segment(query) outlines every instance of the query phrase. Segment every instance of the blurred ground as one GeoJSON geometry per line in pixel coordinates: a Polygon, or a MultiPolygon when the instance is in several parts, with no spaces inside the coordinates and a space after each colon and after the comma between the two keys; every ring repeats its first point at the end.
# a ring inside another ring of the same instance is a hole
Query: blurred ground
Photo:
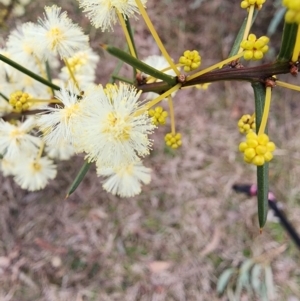
{"type": "MultiPolygon", "coordinates": [[[[254,112],[252,88],[248,83],[214,83],[206,90],[186,90],[178,92],[175,101],[175,111],[178,130],[183,134],[183,147],[174,153],[164,148],[163,138],[169,127],[160,128],[153,136],[155,149],[145,163],[154,170],[151,184],[144,187],[141,195],[131,199],[121,199],[102,192],[100,182],[92,168],[78,189],[69,199],[65,200],[66,190],[76,175],[83,161],[80,157],[59,164],[59,176],[44,191],[33,193],[23,191],[9,178],[1,178],[0,221],[0,300],[11,301],[43,300],[47,301],[92,300],[107,301],[182,300],[228,300],[216,295],[216,283],[221,272],[228,267],[237,267],[248,258],[266,254],[265,265],[271,265],[276,287],[276,300],[300,300],[300,285],[299,252],[278,224],[270,222],[259,236],[255,200],[234,193],[231,188],[234,183],[255,183],[255,169],[245,164],[236,148],[242,138],[238,132],[236,124],[241,114],[254,112]]],[[[147,6],[149,14],[167,48],[176,60],[186,48],[200,50],[204,67],[216,62],[228,55],[235,35],[245,16],[245,12],[239,8],[239,1],[212,0],[208,1],[148,0],[147,6]]],[[[276,88],[273,95],[269,132],[278,146],[277,155],[270,167],[270,185],[277,198],[284,202],[284,211],[300,233],[300,189],[299,185],[300,169],[300,159],[299,94],[276,88]]],[[[62,6],[91,34],[92,46],[102,54],[99,69],[99,82],[106,83],[115,63],[108,54],[102,53],[97,45],[101,42],[123,47],[124,43],[120,28],[116,27],[113,35],[104,34],[92,28],[77,7],[75,1],[52,1],[62,6]]],[[[140,57],[159,53],[142,20],[134,21],[137,47],[140,57]]],[[[254,31],[257,35],[265,34],[276,8],[270,0],[258,16],[254,31]]],[[[28,13],[20,19],[10,19],[7,24],[11,27],[24,20],[36,20],[46,2],[34,1],[28,7],[28,13]]],[[[277,32],[271,42],[275,55],[280,36],[277,32]]],[[[300,80],[284,76],[280,79],[296,83],[300,80]]],[[[260,300],[244,293],[242,300],[260,300]]]]}

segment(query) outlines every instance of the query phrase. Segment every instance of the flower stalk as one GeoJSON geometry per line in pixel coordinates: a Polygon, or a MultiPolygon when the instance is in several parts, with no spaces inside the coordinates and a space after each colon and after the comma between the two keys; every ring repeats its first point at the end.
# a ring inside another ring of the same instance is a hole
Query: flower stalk
{"type": "Polygon", "coordinates": [[[258,136],[263,134],[265,131],[267,123],[270,108],[271,98],[271,94],[272,88],[270,87],[266,87],[266,93],[264,106],[263,113],[259,129],[258,134],[258,136]]]}
{"type": "Polygon", "coordinates": [[[79,92],[80,92],[80,88],[79,87],[78,82],[75,77],[74,74],[74,73],[71,68],[69,62],[68,64],[68,60],[65,58],[63,59],[66,66],[68,70],[70,76],[74,84],[78,91],[79,92]]]}
{"type": "Polygon", "coordinates": [[[300,50],[300,27],[298,23],[297,35],[296,38],[296,42],[294,48],[292,57],[291,61],[294,62],[298,61],[300,50]]]}
{"type": "Polygon", "coordinates": [[[172,98],[170,94],[168,97],[168,102],[170,114],[171,126],[171,132],[174,136],[176,132],[175,129],[175,119],[174,108],[172,98]]]}
{"type": "Polygon", "coordinates": [[[168,62],[170,66],[177,75],[178,77],[180,74],[180,73],[175,64],[172,60],[165,48],[154,27],[145,9],[140,0],[136,0],[136,3],[143,17],[146,24],[159,48],[162,53],[162,54],[168,62]]]}
{"type": "Polygon", "coordinates": [[[213,70],[217,68],[221,68],[222,66],[227,64],[240,58],[243,56],[243,52],[241,53],[240,53],[224,60],[211,66],[200,71],[190,76],[188,76],[187,81],[188,82],[196,78],[213,70]]]}
{"type": "Polygon", "coordinates": [[[300,86],[295,85],[284,82],[277,80],[276,81],[276,85],[279,86],[293,90],[300,92],[300,86]]]}
{"type": "Polygon", "coordinates": [[[131,38],[123,16],[122,15],[118,10],[117,13],[117,14],[122,28],[125,35],[126,40],[129,50],[130,54],[135,58],[137,58],[136,52],[131,38]]]}
{"type": "MultiPolygon", "coordinates": [[[[254,12],[255,5],[251,5],[249,9],[246,25],[242,40],[246,40],[249,34],[251,28],[254,12]]],[[[241,53],[243,50],[244,49],[240,48],[238,53],[241,53]]]]}

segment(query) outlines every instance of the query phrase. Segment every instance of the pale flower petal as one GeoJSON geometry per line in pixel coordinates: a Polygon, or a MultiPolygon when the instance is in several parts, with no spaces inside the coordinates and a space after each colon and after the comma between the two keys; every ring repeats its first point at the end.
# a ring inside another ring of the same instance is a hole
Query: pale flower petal
{"type": "Polygon", "coordinates": [[[110,192],[115,195],[118,195],[122,197],[133,197],[141,192],[141,184],[149,184],[151,180],[151,169],[144,167],[140,161],[134,163],[117,168],[104,168],[98,167],[97,172],[98,176],[104,176],[109,178],[103,182],[103,187],[106,191],[110,192]]]}
{"type": "Polygon", "coordinates": [[[7,158],[15,159],[24,153],[26,154],[31,153],[35,153],[40,146],[42,142],[40,138],[29,134],[35,126],[35,122],[34,118],[28,118],[25,122],[14,125],[1,119],[0,120],[0,154],[7,156],[7,158]]]}
{"type": "Polygon", "coordinates": [[[102,166],[116,167],[125,164],[133,163],[138,160],[139,156],[143,157],[149,154],[152,142],[147,136],[153,132],[155,127],[152,123],[151,117],[146,113],[136,114],[137,111],[143,108],[138,100],[140,95],[137,91],[134,86],[123,84],[118,85],[113,85],[107,86],[105,90],[101,85],[88,91],[81,103],[81,113],[74,123],[74,131],[77,143],[75,146],[78,150],[86,152],[89,159],[93,161],[101,161],[102,166]]]}
{"type": "Polygon", "coordinates": [[[15,176],[14,179],[21,187],[21,188],[25,189],[29,191],[34,191],[42,189],[46,186],[49,180],[55,178],[57,173],[56,166],[52,163],[54,162],[46,157],[36,159],[32,157],[18,162],[15,168],[14,172],[15,176]]]}
{"type": "MultiPolygon", "coordinates": [[[[80,8],[83,8],[83,12],[87,12],[87,16],[91,21],[92,25],[93,25],[97,28],[101,28],[103,31],[108,30],[112,30],[113,26],[117,20],[117,12],[121,13],[125,19],[134,16],[134,14],[139,13],[139,11],[137,6],[135,0],[78,0],[80,8]]],[[[147,0],[141,0],[141,1],[144,6],[147,0]]]]}
{"type": "Polygon", "coordinates": [[[68,85],[68,89],[62,88],[61,90],[56,92],[56,98],[61,101],[64,107],[58,105],[54,108],[48,107],[46,109],[46,113],[38,116],[37,120],[37,124],[44,135],[43,137],[46,142],[53,145],[58,144],[61,139],[64,139],[70,143],[74,142],[73,141],[72,122],[75,116],[80,110],[78,97],[75,91],[75,87],[71,83],[68,85]]]}
{"type": "Polygon", "coordinates": [[[39,18],[39,25],[35,26],[35,30],[27,30],[28,37],[34,41],[35,48],[34,49],[36,55],[41,59],[46,60],[50,58],[52,54],[57,54],[62,58],[66,58],[70,57],[80,50],[88,48],[88,36],[84,35],[82,29],[77,25],[72,23],[71,19],[69,19],[66,12],[61,13],[61,8],[54,5],[50,7],[45,6],[45,12],[44,19],[39,18]]]}

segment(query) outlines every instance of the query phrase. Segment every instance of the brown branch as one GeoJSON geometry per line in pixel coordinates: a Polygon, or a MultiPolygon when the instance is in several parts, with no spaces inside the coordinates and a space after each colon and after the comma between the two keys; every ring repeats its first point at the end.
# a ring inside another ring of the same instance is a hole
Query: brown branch
{"type": "MultiPolygon", "coordinates": [[[[253,67],[245,67],[233,68],[229,66],[209,72],[182,84],[182,87],[186,87],[195,85],[200,84],[209,83],[219,81],[238,81],[259,82],[264,82],[266,78],[268,78],[274,75],[290,73],[291,66],[289,62],[274,62],[276,63],[267,64],[259,66],[253,67]]],[[[155,92],[160,94],[171,88],[167,83],[163,82],[156,83],[137,85],[137,89],[141,90],[144,92],[155,92]]]]}

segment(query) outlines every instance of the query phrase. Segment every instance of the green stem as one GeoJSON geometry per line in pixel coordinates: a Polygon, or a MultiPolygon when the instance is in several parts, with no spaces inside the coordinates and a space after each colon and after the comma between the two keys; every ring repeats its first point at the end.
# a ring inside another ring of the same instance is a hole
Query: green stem
{"type": "Polygon", "coordinates": [[[294,23],[288,24],[290,23],[284,23],[284,25],[282,37],[281,46],[277,59],[278,62],[285,62],[290,61],[292,56],[296,40],[298,25],[299,24],[294,23]]]}
{"type": "Polygon", "coordinates": [[[125,22],[127,29],[129,35],[132,42],[133,47],[135,52],[136,57],[138,60],[138,56],[134,40],[133,33],[129,19],[128,17],[127,19],[126,17],[125,22]]]}
{"type": "Polygon", "coordinates": [[[77,175],[73,182],[68,190],[66,197],[67,198],[74,192],[82,181],[89,169],[92,163],[87,161],[85,161],[77,175]]]}
{"type": "Polygon", "coordinates": [[[174,86],[177,82],[176,78],[168,75],[152,67],[133,57],[129,54],[123,51],[122,50],[109,45],[101,45],[101,47],[107,51],[107,52],[123,61],[133,67],[154,77],[162,80],[168,83],[169,85],[174,86]]]}
{"type": "MultiPolygon", "coordinates": [[[[47,79],[50,80],[48,81],[52,83],[51,69],[48,61],[47,60],[45,64],[46,65],[46,69],[47,79]]],[[[52,96],[54,96],[54,89],[51,87],[52,96]]]]}
{"type": "Polygon", "coordinates": [[[3,94],[0,92],[0,96],[8,102],[9,100],[9,98],[8,98],[3,94]]]}
{"type": "Polygon", "coordinates": [[[119,60],[109,79],[109,83],[114,83],[115,81],[115,75],[116,77],[119,73],[124,63],[122,60],[119,60]]]}
{"type": "MultiPolygon", "coordinates": [[[[266,163],[262,166],[257,166],[257,184],[258,188],[257,192],[258,210],[258,217],[260,229],[261,232],[266,222],[268,210],[268,200],[269,182],[268,177],[269,163],[266,163]]],[[[260,127],[262,120],[265,103],[266,90],[264,85],[260,83],[251,83],[254,91],[255,101],[255,108],[256,128],[257,132],[260,127]]],[[[267,132],[267,127],[264,131],[267,132]]]]}
{"type": "Polygon", "coordinates": [[[112,75],[112,78],[115,80],[119,80],[127,83],[133,85],[134,83],[133,81],[127,78],[117,75],[112,75]]]}
{"type": "MultiPolygon", "coordinates": [[[[246,26],[247,22],[248,16],[244,19],[244,21],[237,35],[231,50],[228,57],[231,57],[235,55],[239,52],[240,48],[240,43],[242,42],[246,26]]],[[[252,20],[252,25],[257,15],[258,11],[256,9],[255,11],[252,20]]]]}
{"type": "MultiPolygon", "coordinates": [[[[129,18],[126,18],[125,21],[126,27],[130,38],[132,43],[133,48],[135,52],[135,56],[138,60],[138,54],[136,48],[132,30],[129,18]]],[[[136,78],[137,71],[134,67],[133,70],[133,78],[136,78]]]]}
{"type": "Polygon", "coordinates": [[[34,79],[51,88],[55,90],[61,90],[59,89],[61,88],[54,84],[42,77],[25,68],[21,65],[11,60],[5,56],[1,54],[0,55],[0,60],[8,64],[14,68],[27,75],[34,79]]]}

